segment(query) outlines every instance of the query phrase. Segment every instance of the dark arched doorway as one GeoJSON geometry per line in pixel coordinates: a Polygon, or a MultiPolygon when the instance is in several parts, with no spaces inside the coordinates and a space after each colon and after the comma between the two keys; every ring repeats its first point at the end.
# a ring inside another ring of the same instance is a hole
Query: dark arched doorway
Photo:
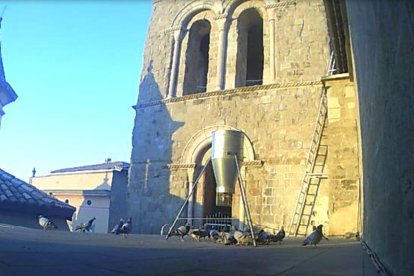
{"type": "MultiPolygon", "coordinates": [[[[204,165],[206,165],[206,169],[197,186],[197,189],[195,195],[195,203],[193,213],[194,217],[198,218],[227,217],[231,217],[231,201],[228,205],[220,204],[220,198],[217,197],[221,194],[216,194],[216,188],[217,186],[211,161],[207,162],[211,155],[211,143],[209,146],[200,152],[198,157],[196,161],[198,169],[196,170],[200,173],[204,165]]],[[[194,223],[195,226],[200,226],[207,222],[211,222],[211,220],[207,220],[195,220],[194,223]]]]}

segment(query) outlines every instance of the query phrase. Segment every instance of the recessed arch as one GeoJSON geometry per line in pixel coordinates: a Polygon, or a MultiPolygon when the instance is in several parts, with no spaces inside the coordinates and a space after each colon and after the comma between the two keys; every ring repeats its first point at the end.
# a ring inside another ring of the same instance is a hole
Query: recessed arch
{"type": "Polygon", "coordinates": [[[229,0],[224,3],[223,2],[224,12],[226,14],[233,19],[237,19],[244,10],[251,8],[256,8],[259,13],[262,17],[262,18],[267,20],[267,15],[265,6],[274,2],[272,1],[250,0],[251,1],[245,0],[229,0]]]}
{"type": "Polygon", "coordinates": [[[217,24],[215,21],[215,14],[209,10],[203,10],[192,16],[186,24],[186,29],[182,31],[182,39],[180,42],[180,51],[177,72],[177,77],[176,96],[179,97],[186,95],[208,91],[215,83],[214,69],[217,65],[215,47],[217,43],[217,24]]]}
{"type": "Polygon", "coordinates": [[[246,80],[251,79],[248,85],[254,85],[267,84],[270,78],[269,73],[270,42],[269,37],[269,16],[266,7],[267,2],[258,0],[253,0],[249,1],[231,1],[225,4],[225,11],[228,15],[229,26],[228,29],[228,49],[234,49],[227,52],[226,71],[226,89],[238,87],[246,86],[246,80]],[[251,29],[250,43],[254,47],[248,47],[249,35],[248,37],[249,27],[253,27],[244,21],[249,21],[252,13],[259,23],[260,47],[256,47],[258,37],[257,30],[251,29]],[[249,69],[249,75],[247,75],[247,63],[248,49],[252,50],[251,57],[257,57],[257,52],[261,52],[258,61],[253,58],[250,62],[249,69]],[[253,69],[258,66],[259,69],[253,69]],[[259,75],[254,73],[260,72],[259,75]],[[250,66],[253,63],[253,67],[250,66]],[[254,65],[261,64],[259,66],[254,65]]]}
{"type": "Polygon", "coordinates": [[[237,18],[238,33],[237,42],[236,71],[235,87],[239,87],[257,85],[263,85],[264,54],[263,39],[263,19],[256,8],[249,8],[244,10],[237,18]]]}
{"type": "Polygon", "coordinates": [[[211,25],[209,21],[204,18],[193,23],[189,31],[185,56],[185,70],[183,88],[183,95],[187,95],[195,93],[205,92],[207,89],[208,74],[209,68],[210,41],[211,25]]]}
{"type": "Polygon", "coordinates": [[[219,15],[220,14],[222,10],[221,5],[212,1],[196,1],[188,4],[179,11],[175,16],[172,22],[171,27],[172,29],[179,28],[186,28],[188,24],[192,17],[194,17],[196,14],[206,10],[213,12],[215,16],[219,15]]]}

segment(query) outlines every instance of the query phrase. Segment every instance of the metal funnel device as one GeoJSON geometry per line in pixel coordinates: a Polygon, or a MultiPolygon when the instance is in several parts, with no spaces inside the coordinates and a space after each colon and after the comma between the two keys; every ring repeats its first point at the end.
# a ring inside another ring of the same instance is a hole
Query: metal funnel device
{"type": "Polygon", "coordinates": [[[238,177],[238,172],[234,157],[236,153],[239,162],[242,158],[243,154],[243,132],[232,130],[220,130],[212,133],[212,142],[211,159],[217,186],[216,191],[218,193],[224,193],[230,195],[234,193],[234,187],[238,177]]]}

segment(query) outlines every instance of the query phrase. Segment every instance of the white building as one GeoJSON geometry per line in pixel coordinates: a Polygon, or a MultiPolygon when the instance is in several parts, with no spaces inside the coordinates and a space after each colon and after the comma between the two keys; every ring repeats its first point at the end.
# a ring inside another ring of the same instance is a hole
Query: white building
{"type": "Polygon", "coordinates": [[[52,171],[49,175],[33,177],[29,180],[33,185],[58,199],[67,203],[73,206],[77,209],[73,216],[72,223],[72,230],[78,225],[94,217],[96,218],[94,225],[94,232],[101,233],[106,233],[122,218],[127,218],[125,201],[126,193],[127,179],[129,164],[124,162],[104,162],[106,163],[62,169],[52,171]]]}

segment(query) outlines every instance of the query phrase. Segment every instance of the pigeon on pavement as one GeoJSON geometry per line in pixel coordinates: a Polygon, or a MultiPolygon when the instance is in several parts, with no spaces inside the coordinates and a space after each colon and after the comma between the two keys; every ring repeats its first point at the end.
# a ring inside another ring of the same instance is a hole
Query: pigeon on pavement
{"type": "Polygon", "coordinates": [[[184,236],[186,236],[189,232],[191,228],[190,224],[187,223],[186,225],[178,227],[178,228],[170,233],[170,236],[179,236],[183,242],[184,240],[184,236]]]}
{"type": "Polygon", "coordinates": [[[215,242],[219,240],[219,234],[217,230],[213,229],[209,231],[209,236],[210,240],[216,241],[215,242]]]}
{"type": "Polygon", "coordinates": [[[256,240],[256,242],[262,244],[268,244],[272,239],[273,235],[271,235],[266,232],[262,229],[258,232],[256,240]]]}
{"type": "Polygon", "coordinates": [[[119,222],[119,223],[116,224],[112,230],[111,233],[118,235],[120,233],[121,229],[121,228],[124,224],[124,220],[121,218],[119,222]]]}
{"type": "Polygon", "coordinates": [[[52,229],[57,229],[57,227],[51,220],[46,217],[42,215],[39,215],[39,219],[38,221],[43,230],[52,229]]]}
{"type": "Polygon", "coordinates": [[[228,245],[237,244],[238,241],[235,239],[233,235],[227,232],[219,232],[219,241],[223,243],[224,245],[228,245]]]}
{"type": "Polygon", "coordinates": [[[200,241],[201,238],[205,238],[209,236],[209,232],[206,230],[202,228],[198,229],[192,229],[189,231],[189,235],[194,239],[198,241],[200,241]]]}
{"type": "Polygon", "coordinates": [[[277,234],[273,236],[272,241],[275,242],[279,242],[279,244],[282,242],[286,235],[284,229],[283,225],[277,234]]]}
{"type": "Polygon", "coordinates": [[[93,218],[89,220],[89,221],[85,223],[81,223],[81,225],[78,225],[75,229],[75,231],[79,231],[80,230],[82,232],[91,232],[92,230],[93,222],[94,222],[96,218],[94,216],[93,218]]]}
{"type": "Polygon", "coordinates": [[[132,228],[132,219],[131,217],[121,226],[120,231],[120,233],[122,233],[125,239],[126,236],[127,237],[130,232],[131,232],[132,228]]]}
{"type": "Polygon", "coordinates": [[[253,243],[252,237],[251,237],[250,233],[245,233],[238,230],[236,230],[233,235],[234,237],[237,241],[237,245],[249,245],[253,243]]]}
{"type": "Polygon", "coordinates": [[[310,245],[316,246],[321,240],[324,236],[322,232],[323,225],[319,225],[303,242],[302,244],[303,246],[310,245]]]}

